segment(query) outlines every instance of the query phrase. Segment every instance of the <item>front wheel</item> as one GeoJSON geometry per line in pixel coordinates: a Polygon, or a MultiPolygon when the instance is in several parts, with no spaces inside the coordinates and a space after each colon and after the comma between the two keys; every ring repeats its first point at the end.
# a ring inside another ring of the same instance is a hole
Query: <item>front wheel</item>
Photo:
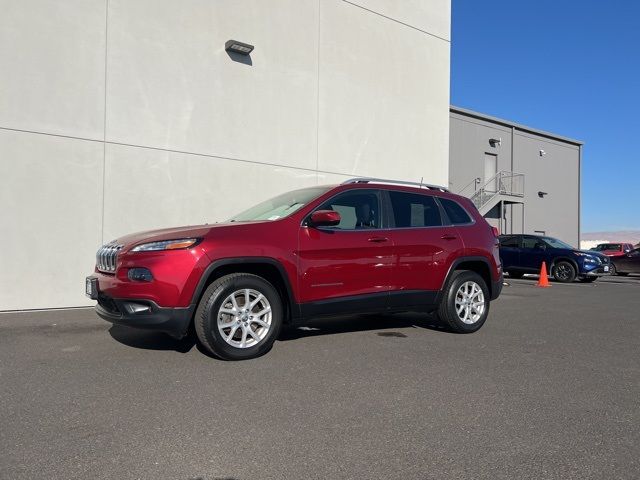
{"type": "Polygon", "coordinates": [[[277,338],[283,322],[283,313],[282,302],[276,289],[262,277],[244,273],[237,273],[224,276],[215,281],[205,290],[195,314],[194,323],[197,336],[202,345],[213,355],[226,360],[241,360],[256,357],[268,352],[277,338]]]}
{"type": "Polygon", "coordinates": [[[488,315],[490,304],[490,297],[488,288],[482,277],[476,273],[471,271],[460,270],[455,272],[445,287],[444,294],[437,311],[437,316],[450,327],[452,331],[459,333],[473,333],[482,327],[488,315]]]}
{"type": "Polygon", "coordinates": [[[574,281],[576,277],[576,269],[570,262],[566,261],[561,261],[554,265],[553,269],[552,274],[555,280],[562,283],[570,283],[574,281]]]}

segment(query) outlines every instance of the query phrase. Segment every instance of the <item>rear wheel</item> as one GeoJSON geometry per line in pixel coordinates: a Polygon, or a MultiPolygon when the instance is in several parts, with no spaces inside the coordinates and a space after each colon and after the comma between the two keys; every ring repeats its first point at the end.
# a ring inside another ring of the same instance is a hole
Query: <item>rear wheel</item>
{"type": "Polygon", "coordinates": [[[283,322],[283,313],[282,302],[276,289],[264,279],[253,274],[238,273],[222,277],[211,284],[205,291],[198,306],[195,316],[194,323],[197,336],[202,345],[212,354],[225,360],[239,360],[257,357],[269,351],[277,337],[283,322]]]}
{"type": "Polygon", "coordinates": [[[480,275],[471,271],[461,270],[453,273],[445,288],[444,294],[437,311],[437,316],[450,327],[452,331],[459,333],[472,333],[482,327],[488,315],[490,304],[490,295],[486,283],[480,275]]]}
{"type": "Polygon", "coordinates": [[[574,281],[576,277],[576,269],[570,262],[566,261],[560,261],[554,265],[552,273],[553,276],[556,281],[564,283],[570,283],[574,281]]]}
{"type": "Polygon", "coordinates": [[[610,271],[609,269],[610,275],[615,275],[617,274],[617,270],[615,264],[611,263],[610,266],[610,271]]]}
{"type": "Polygon", "coordinates": [[[507,272],[510,278],[518,279],[522,278],[524,274],[523,272],[515,271],[509,271],[507,272]]]}

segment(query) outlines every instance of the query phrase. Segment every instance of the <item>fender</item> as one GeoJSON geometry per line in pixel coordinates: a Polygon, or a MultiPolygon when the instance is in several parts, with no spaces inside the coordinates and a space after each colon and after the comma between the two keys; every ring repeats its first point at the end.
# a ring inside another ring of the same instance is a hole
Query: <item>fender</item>
{"type": "Polygon", "coordinates": [[[460,257],[453,261],[449,268],[442,287],[438,293],[436,300],[436,304],[439,305],[445,292],[445,288],[448,284],[457,266],[465,262],[481,262],[485,264],[489,272],[490,280],[489,284],[487,286],[489,289],[491,300],[495,300],[502,290],[502,278],[499,278],[498,281],[494,281],[493,276],[493,270],[490,263],[486,257],[480,256],[466,256],[464,257],[460,257]]]}
{"type": "Polygon", "coordinates": [[[213,272],[219,268],[230,265],[257,264],[269,265],[274,267],[278,270],[288,297],[287,302],[289,311],[291,314],[291,320],[299,318],[300,314],[298,305],[295,301],[289,278],[282,264],[276,259],[269,257],[240,257],[236,258],[226,258],[213,261],[204,271],[194,291],[192,298],[192,305],[197,305],[205,289],[208,280],[213,272]]]}
{"type": "Polygon", "coordinates": [[[568,257],[567,257],[560,256],[553,259],[549,266],[549,274],[551,274],[551,272],[556,263],[560,262],[561,261],[566,261],[573,265],[576,271],[576,275],[580,275],[580,270],[581,270],[579,266],[575,260],[568,257]]]}

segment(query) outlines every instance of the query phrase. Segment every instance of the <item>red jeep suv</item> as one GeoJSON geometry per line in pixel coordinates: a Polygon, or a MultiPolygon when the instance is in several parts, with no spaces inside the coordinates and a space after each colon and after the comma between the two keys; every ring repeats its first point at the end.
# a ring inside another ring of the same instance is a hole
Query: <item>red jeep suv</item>
{"type": "Polygon", "coordinates": [[[342,314],[415,311],[434,312],[455,332],[466,333],[477,331],[487,319],[490,301],[497,298],[503,285],[497,235],[468,199],[450,193],[442,187],[359,177],[337,186],[318,186],[293,191],[263,202],[223,223],[164,229],[124,236],[99,248],[94,274],[86,278],[86,294],[97,301],[96,314],[111,322],[138,328],[156,329],[181,339],[193,325],[200,343],[216,357],[237,360],[265,354],[275,341],[283,324],[297,324],[309,318],[342,314]]]}

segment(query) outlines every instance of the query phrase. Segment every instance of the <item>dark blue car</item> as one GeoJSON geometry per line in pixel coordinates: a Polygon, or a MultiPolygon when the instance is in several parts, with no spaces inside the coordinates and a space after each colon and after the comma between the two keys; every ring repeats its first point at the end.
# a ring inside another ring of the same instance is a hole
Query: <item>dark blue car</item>
{"type": "Polygon", "coordinates": [[[581,251],[555,238],[544,236],[517,234],[518,235],[500,235],[500,255],[504,272],[508,273],[511,278],[520,278],[527,273],[539,273],[542,262],[546,262],[548,272],[556,281],[565,283],[573,282],[576,278],[583,282],[594,282],[599,276],[610,275],[610,261],[608,257],[593,251],[581,251]]]}

